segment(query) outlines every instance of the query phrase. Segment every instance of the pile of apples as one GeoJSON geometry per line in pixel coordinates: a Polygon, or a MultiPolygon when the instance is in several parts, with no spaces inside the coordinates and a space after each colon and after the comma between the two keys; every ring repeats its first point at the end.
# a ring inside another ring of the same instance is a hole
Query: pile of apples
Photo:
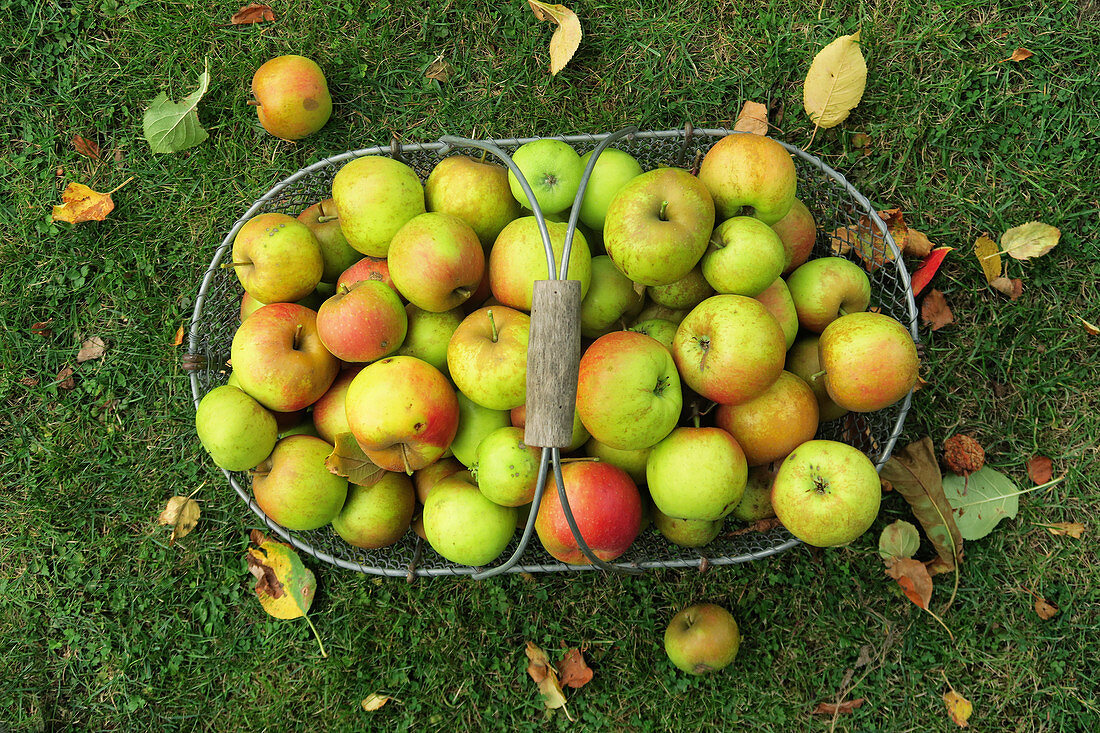
{"type": "MultiPolygon", "coordinates": [[[[562,468],[565,490],[585,543],[604,561],[622,556],[649,522],[673,544],[701,548],[718,536],[728,515],[745,522],[775,516],[798,538],[820,547],[848,543],[868,529],[878,512],[881,487],[873,463],[852,445],[814,438],[820,422],[887,407],[906,396],[917,379],[918,358],[911,335],[896,319],[867,311],[872,289],[865,269],[842,257],[809,259],[818,231],[810,211],[796,197],[796,170],[789,152],[768,137],[735,133],[713,144],[697,174],[673,167],[644,171],[631,155],[610,147],[599,156],[584,194],[569,257],[568,277],[580,281],[582,346],[572,436],[562,468]]],[[[211,390],[197,406],[198,437],[219,467],[251,472],[255,501],[271,519],[291,530],[313,530],[328,524],[349,544],[373,550],[396,542],[412,527],[446,560],[477,567],[495,561],[527,518],[539,475],[542,449],[524,443],[527,359],[533,287],[548,271],[539,225],[517,177],[501,166],[454,154],[441,160],[424,183],[408,165],[380,155],[355,158],[336,172],[330,197],[293,216],[269,212],[246,221],[233,242],[231,263],[245,291],[232,347],[230,384],[211,390]],[[333,472],[325,463],[336,446],[349,441],[382,471],[360,486],[333,472]]],[[[542,139],[520,146],[513,155],[542,210],[558,262],[564,254],[567,221],[588,159],[563,141],[542,139]]],[[[535,529],[545,550],[564,563],[587,563],[568,526],[552,478],[538,508],[535,529]]]]}

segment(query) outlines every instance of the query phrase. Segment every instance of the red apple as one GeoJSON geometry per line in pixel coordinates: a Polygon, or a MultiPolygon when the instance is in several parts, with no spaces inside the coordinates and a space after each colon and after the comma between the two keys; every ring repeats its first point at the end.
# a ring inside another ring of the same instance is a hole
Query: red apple
{"type": "Polygon", "coordinates": [[[408,327],[406,311],[396,293],[383,283],[367,280],[339,288],[336,293],[323,303],[317,313],[317,329],[321,340],[333,355],[346,362],[371,362],[395,352],[403,343],[408,327]]]}
{"type": "MultiPolygon", "coordinates": [[[[611,561],[627,551],[640,531],[642,508],[640,495],[635,484],[623,470],[611,465],[593,461],[580,461],[562,465],[563,485],[575,520],[583,538],[595,555],[602,560],[611,561]]],[[[559,561],[571,564],[585,564],[590,562],[581,551],[570,530],[555,486],[548,485],[540,504],[535,527],[544,548],[559,561]]]]}
{"type": "Polygon", "coordinates": [[[475,403],[493,410],[509,410],[525,402],[526,395],[527,351],[530,329],[530,316],[502,305],[480,309],[466,317],[453,334],[448,346],[447,357],[448,370],[456,386],[475,403]]]}
{"type": "Polygon", "coordinates": [[[313,421],[320,437],[331,444],[335,443],[336,436],[342,433],[350,432],[346,415],[345,402],[348,386],[362,367],[358,365],[353,365],[343,369],[326,392],[313,406],[313,421]]]}
{"type": "Polygon", "coordinates": [[[754,298],[764,305],[780,325],[785,335],[786,344],[788,351],[793,344],[797,335],[799,324],[796,310],[788,288],[785,281],[780,276],[769,287],[754,298]]]}
{"type": "Polygon", "coordinates": [[[898,402],[911,391],[917,380],[919,360],[911,334],[900,322],[886,315],[874,313],[853,313],[837,319],[823,331],[819,344],[821,367],[825,372],[824,381],[829,395],[838,406],[856,412],[873,412],[898,402]]]}
{"type": "Polygon", "coordinates": [[[716,411],[716,424],[734,437],[743,450],[749,466],[758,466],[783,458],[802,443],[813,439],[817,431],[819,417],[817,400],[809,386],[793,373],[783,371],[772,386],[753,399],[737,405],[719,405],[716,411]]]}
{"type": "Polygon", "coordinates": [[[457,459],[448,457],[441,459],[421,469],[416,470],[413,475],[414,486],[417,498],[422,504],[426,503],[428,495],[436,483],[442,479],[467,469],[457,459]]]}
{"type": "Polygon", "coordinates": [[[380,281],[397,291],[393,283],[387,260],[383,258],[368,257],[360,259],[344,271],[336,281],[337,288],[344,286],[350,287],[354,283],[364,280],[380,281]]]}
{"type": "Polygon", "coordinates": [[[391,276],[398,290],[412,303],[426,311],[441,312],[457,308],[470,298],[481,282],[485,267],[485,256],[479,240],[471,226],[457,216],[430,211],[415,217],[405,224],[394,236],[389,246],[388,259],[391,276]]]}

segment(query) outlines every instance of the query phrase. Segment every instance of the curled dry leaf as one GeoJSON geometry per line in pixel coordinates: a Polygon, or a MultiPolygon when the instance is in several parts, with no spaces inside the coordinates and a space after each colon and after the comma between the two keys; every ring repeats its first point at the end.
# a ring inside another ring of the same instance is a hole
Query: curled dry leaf
{"type": "Polygon", "coordinates": [[[561,685],[570,687],[575,689],[580,688],[592,680],[594,673],[587,665],[580,649],[576,648],[569,648],[557,665],[557,670],[561,685]]]}
{"type": "Polygon", "coordinates": [[[1019,62],[1027,59],[1034,55],[1032,51],[1024,47],[1018,47],[1013,53],[1008,60],[1014,62],[1019,62]]]}
{"type": "Polygon", "coordinates": [[[173,496],[168,502],[165,508],[158,517],[158,524],[172,526],[172,531],[169,544],[173,544],[176,539],[184,537],[194,529],[201,515],[201,510],[198,504],[194,499],[184,496],[173,496]]]}
{"type": "Polygon", "coordinates": [[[988,283],[1000,277],[1003,269],[999,251],[996,243],[986,233],[976,239],[974,246],[974,251],[988,283]]]}
{"type": "MultiPolygon", "coordinates": [[[[903,254],[923,258],[928,256],[933,249],[934,245],[924,233],[914,229],[909,229],[903,249],[903,254]]],[[[949,250],[953,248],[944,248],[949,250]]]]}
{"type": "Polygon", "coordinates": [[[1040,455],[1035,455],[1027,461],[1026,467],[1029,478],[1037,485],[1050,481],[1053,475],[1053,469],[1052,460],[1048,457],[1040,455]]]}
{"type": "Polygon", "coordinates": [[[943,695],[944,702],[952,719],[958,727],[968,727],[968,720],[972,713],[972,704],[965,698],[960,695],[953,689],[943,695]]]}
{"type": "MultiPolygon", "coordinates": [[[[911,287],[914,295],[919,295],[932,279],[938,270],[948,252],[954,250],[950,247],[942,247],[931,251],[925,256],[920,266],[911,278],[911,287]]],[[[909,231],[910,237],[915,232],[909,231]]]]}
{"type": "Polygon", "coordinates": [[[54,380],[60,389],[67,391],[75,390],[74,369],[70,366],[66,366],[58,372],[54,380]]]}
{"type": "Polygon", "coordinates": [[[871,139],[869,135],[865,133],[857,133],[852,136],[851,141],[853,147],[864,149],[870,148],[871,143],[871,139]]]}
{"type": "MultiPolygon", "coordinates": [[[[830,247],[837,254],[841,255],[854,250],[869,272],[873,272],[886,263],[894,260],[895,256],[878,227],[868,215],[861,215],[858,225],[839,228],[830,233],[830,247]]],[[[904,216],[900,209],[895,208],[877,212],[884,223],[896,246],[903,249],[907,240],[908,228],[904,220],[904,216]]]]}
{"type": "Polygon", "coordinates": [[[563,5],[551,5],[535,0],[529,0],[529,5],[537,18],[541,21],[549,21],[555,23],[557,27],[551,39],[549,52],[551,58],[550,69],[552,75],[559,73],[574,55],[579,46],[583,34],[577,15],[572,11],[563,5]]]}
{"type": "Polygon", "coordinates": [[[816,127],[829,128],[836,126],[847,118],[853,108],[859,104],[866,86],[867,72],[866,63],[859,45],[859,32],[851,35],[841,36],[823,48],[813,59],[804,84],[804,108],[816,127]]]}
{"type": "Polygon", "coordinates": [[[767,532],[780,526],[781,522],[776,517],[764,518],[766,519],[756,520],[747,526],[728,533],[730,536],[734,536],[752,533],[758,533],[767,532]]]}
{"type": "Polygon", "coordinates": [[[73,182],[68,185],[62,195],[63,205],[53,206],[52,217],[53,221],[63,221],[73,224],[89,221],[102,221],[113,210],[115,205],[109,193],[100,193],[83,184],[73,182]]]}
{"type": "Polygon", "coordinates": [[[100,359],[104,356],[106,349],[106,344],[103,339],[97,336],[93,336],[84,341],[77,355],[76,359],[79,364],[90,360],[100,359]]]}
{"type": "Polygon", "coordinates": [[[72,142],[75,151],[80,154],[96,160],[101,160],[101,150],[97,143],[94,142],[78,135],[74,135],[72,142]]]}
{"type": "Polygon", "coordinates": [[[1041,597],[1036,596],[1034,603],[1034,609],[1041,619],[1048,620],[1054,617],[1059,612],[1059,608],[1054,604],[1041,597]]]}
{"type": "Polygon", "coordinates": [[[1001,237],[1000,241],[1002,250],[1011,257],[1018,260],[1025,260],[1045,255],[1058,244],[1060,237],[1060,230],[1055,227],[1041,222],[1034,221],[1007,230],[1001,237]]]}
{"type": "Polygon", "coordinates": [[[1079,316],[1078,315],[1078,320],[1080,320],[1086,333],[1093,336],[1100,335],[1100,327],[1099,327],[1092,323],[1079,316]]]}
{"type": "Polygon", "coordinates": [[[922,562],[909,558],[902,558],[892,557],[885,560],[886,568],[886,574],[897,581],[905,594],[911,601],[923,610],[928,610],[933,587],[931,577],[927,568],[922,562]]]}
{"type": "Polygon", "coordinates": [[[1081,539],[1085,529],[1085,525],[1081,523],[1071,522],[1058,522],[1047,526],[1048,531],[1053,535],[1060,536],[1068,536],[1074,539],[1081,539]]]}
{"type": "Polygon", "coordinates": [[[36,322],[32,324],[30,329],[32,334],[46,338],[51,338],[53,334],[53,330],[49,327],[53,320],[52,318],[46,321],[36,322]]]}
{"type": "Polygon", "coordinates": [[[931,331],[936,331],[945,326],[955,322],[952,311],[947,304],[944,295],[936,289],[932,289],[925,297],[921,306],[921,317],[924,324],[929,326],[931,331]]]}
{"type": "Polygon", "coordinates": [[[1011,301],[1017,300],[1022,294],[1023,283],[1021,279],[1017,278],[1010,279],[1002,276],[994,279],[988,283],[995,289],[1009,297],[1011,301]]]}
{"type": "Polygon", "coordinates": [[[373,693],[362,700],[361,705],[364,711],[371,712],[378,710],[385,705],[391,700],[390,696],[373,693]]]}
{"type": "Polygon", "coordinates": [[[862,706],[866,701],[865,697],[856,699],[848,700],[838,704],[829,702],[823,702],[819,703],[812,709],[811,714],[826,715],[848,714],[862,706]]]}
{"type": "Polygon", "coordinates": [[[34,387],[38,386],[40,382],[37,378],[33,377],[24,377],[19,380],[20,384],[27,387],[34,387]]]}
{"type": "Polygon", "coordinates": [[[181,345],[183,340],[184,334],[184,327],[181,325],[177,330],[172,343],[172,346],[177,347],[181,345]]]}
{"type": "Polygon", "coordinates": [[[879,539],[879,553],[883,560],[895,559],[912,558],[919,548],[920,540],[918,531],[914,525],[904,520],[897,520],[883,529],[879,539]]]}
{"type": "Polygon", "coordinates": [[[526,647],[526,654],[529,660],[527,670],[532,679],[537,685],[545,705],[549,709],[564,708],[566,701],[555,669],[550,664],[546,652],[532,642],[528,641],[526,647]]]}
{"type": "Polygon", "coordinates": [[[251,24],[265,22],[273,22],[275,18],[272,8],[268,5],[253,3],[241,8],[231,16],[230,23],[236,25],[251,24]]]}
{"type": "Polygon", "coordinates": [[[347,478],[350,482],[365,487],[369,487],[378,483],[385,476],[385,470],[373,463],[365,454],[351,433],[347,432],[335,435],[335,443],[333,451],[326,459],[325,464],[331,473],[347,478]]]}
{"type": "Polygon", "coordinates": [[[767,107],[760,103],[752,101],[745,101],[734,126],[734,130],[761,135],[766,135],[768,131],[768,114],[767,107]]]}
{"type": "Polygon", "coordinates": [[[425,77],[431,79],[438,81],[442,83],[446,82],[450,79],[453,69],[447,61],[438,58],[429,64],[425,71],[425,77]]]}

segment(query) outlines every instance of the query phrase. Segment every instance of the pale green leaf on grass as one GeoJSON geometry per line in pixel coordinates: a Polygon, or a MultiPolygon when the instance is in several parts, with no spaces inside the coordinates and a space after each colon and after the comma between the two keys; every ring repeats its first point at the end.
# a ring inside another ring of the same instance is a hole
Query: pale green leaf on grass
{"type": "Polygon", "coordinates": [[[175,153],[195,146],[208,139],[208,132],[200,125],[197,113],[197,106],[209,87],[210,78],[208,68],[204,68],[204,72],[200,75],[197,89],[178,103],[171,101],[163,92],[153,99],[143,117],[143,130],[144,136],[154,153],[175,153]]]}
{"type": "Polygon", "coordinates": [[[902,559],[912,558],[919,548],[920,540],[919,532],[913,524],[903,520],[896,520],[885,528],[880,535],[879,542],[879,554],[885,561],[894,558],[902,559]]]}
{"type": "Polygon", "coordinates": [[[964,540],[976,540],[987,536],[1003,518],[1016,518],[1018,512],[1020,489],[1010,478],[991,468],[985,467],[965,477],[948,473],[942,479],[944,494],[951,505],[956,524],[964,540]]]}

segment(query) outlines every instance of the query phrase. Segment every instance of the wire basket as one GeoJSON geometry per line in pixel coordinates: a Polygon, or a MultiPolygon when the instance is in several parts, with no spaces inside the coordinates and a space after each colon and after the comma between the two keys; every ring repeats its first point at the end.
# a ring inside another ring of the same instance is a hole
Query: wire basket
{"type": "MultiPolygon", "coordinates": [[[[227,382],[230,347],[239,321],[239,300],[243,292],[233,271],[218,266],[231,251],[234,237],[247,220],[261,213],[277,212],[295,216],[310,205],[330,197],[333,177],[348,160],[367,155],[388,155],[408,164],[424,181],[440,158],[453,154],[477,155],[482,151],[444,139],[438,142],[397,144],[352,151],[320,161],[279,182],[240,217],[217,248],[200,285],[193,312],[184,367],[189,373],[195,406],[208,391],[227,382]]],[[[907,270],[887,228],[868,201],[843,176],[812,155],[784,144],[794,158],[798,177],[798,197],[807,205],[819,227],[813,256],[832,255],[829,233],[848,227],[864,241],[882,264],[869,273],[872,287],[871,307],[902,322],[917,340],[917,313],[907,270]]],[[[322,562],[368,574],[398,577],[493,574],[492,570],[459,565],[444,559],[410,530],[397,544],[377,550],[360,549],[345,542],[328,526],[312,531],[290,531],[270,520],[252,499],[248,472],[224,472],[236,494],[279,537],[322,562]]],[[[701,567],[747,562],[780,553],[800,543],[782,526],[763,532],[740,532],[730,522],[718,538],[703,548],[684,548],[671,544],[652,527],[642,532],[627,553],[613,563],[614,568],[633,572],[654,568],[701,567]]],[[[731,132],[723,129],[693,129],[690,125],[681,130],[635,132],[615,141],[615,146],[635,157],[645,170],[667,165],[694,170],[712,144],[731,132]]],[[[850,415],[821,425],[817,437],[844,441],[864,451],[879,468],[889,457],[910,406],[911,396],[879,412],[850,415]]],[[[547,553],[536,540],[525,546],[518,562],[500,571],[529,573],[592,570],[598,566],[562,564],[547,553]]],[[[558,136],[583,154],[613,136],[612,134],[558,136]]],[[[534,138],[486,140],[509,153],[534,138]]],[[[510,558],[523,544],[518,531],[500,558],[510,558]]]]}

